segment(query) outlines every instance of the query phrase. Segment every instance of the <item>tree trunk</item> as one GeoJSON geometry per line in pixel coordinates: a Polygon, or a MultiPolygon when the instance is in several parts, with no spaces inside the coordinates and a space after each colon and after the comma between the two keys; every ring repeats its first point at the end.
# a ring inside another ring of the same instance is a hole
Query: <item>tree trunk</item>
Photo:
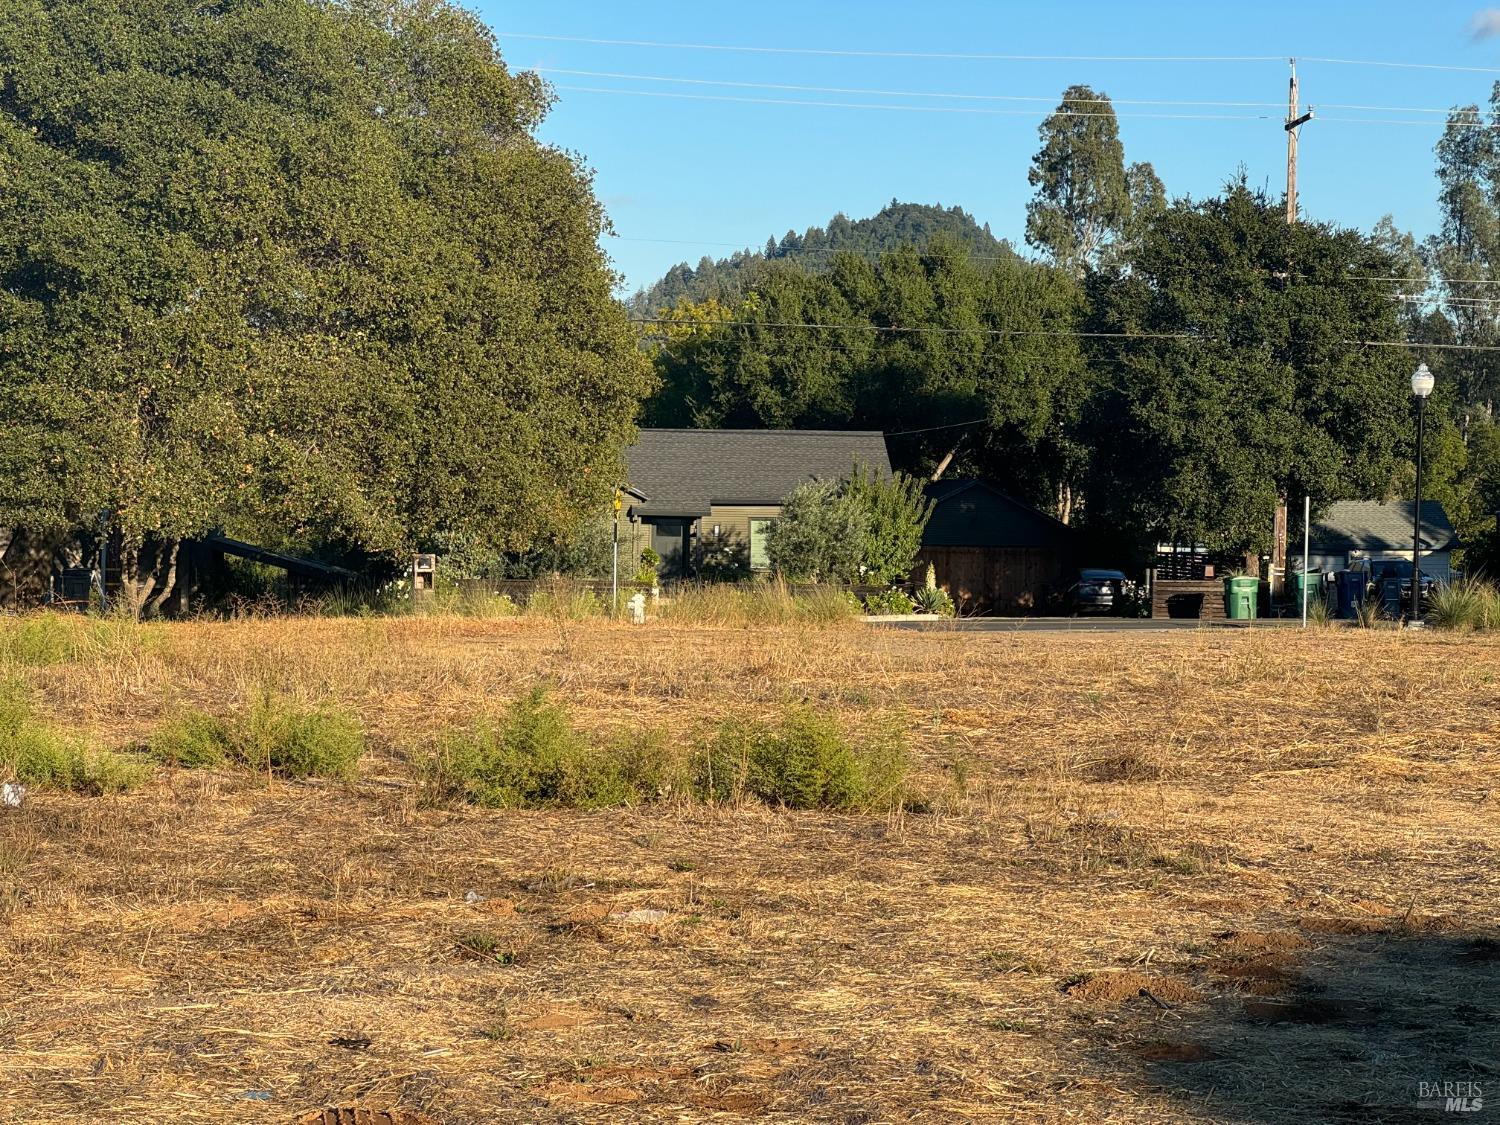
{"type": "Polygon", "coordinates": [[[120,602],[137,620],[156,615],[173,592],[177,578],[177,561],[180,549],[180,539],[162,540],[150,538],[142,541],[123,543],[120,552],[120,602]]]}
{"type": "Polygon", "coordinates": [[[1059,482],[1056,491],[1056,513],[1058,520],[1064,524],[1070,524],[1075,505],[1075,494],[1071,484],[1064,482],[1059,482]]]}

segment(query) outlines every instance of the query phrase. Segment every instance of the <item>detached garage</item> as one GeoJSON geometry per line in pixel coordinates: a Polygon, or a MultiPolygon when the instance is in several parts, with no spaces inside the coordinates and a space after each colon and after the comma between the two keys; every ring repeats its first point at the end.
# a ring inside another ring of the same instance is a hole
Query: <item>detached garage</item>
{"type": "Polygon", "coordinates": [[[930,483],[925,490],[935,505],[918,558],[919,575],[929,562],[934,568],[937,581],[965,612],[1000,613],[1028,612],[1046,604],[1050,596],[1065,589],[1072,560],[1072,531],[1067,525],[977,479],[957,479],[930,483]]]}

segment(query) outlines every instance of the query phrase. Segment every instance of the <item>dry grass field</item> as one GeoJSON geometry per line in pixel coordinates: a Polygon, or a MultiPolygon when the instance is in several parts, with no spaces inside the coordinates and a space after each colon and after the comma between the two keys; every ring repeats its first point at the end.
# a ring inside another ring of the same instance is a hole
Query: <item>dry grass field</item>
{"type": "Polygon", "coordinates": [[[267,689],[358,713],[370,740],[357,782],[288,781],[244,771],[158,769],[144,787],[105,797],[35,791],[20,810],[0,810],[0,1122],[289,1122],[335,1107],[401,1108],[415,1121],[1006,1121],[1390,1122],[1491,1119],[1500,1099],[1500,638],[1359,631],[978,635],[884,631],[857,624],[747,628],[443,619],[270,619],[102,629],[65,658],[0,667],[29,685],[38,714],[116,748],[141,744],[175,707],[234,714],[267,689]],[[649,726],[695,740],[725,716],[767,717],[794,703],[834,713],[852,730],[897,720],[906,726],[925,811],[871,815],[673,802],[610,810],[493,811],[426,801],[417,779],[440,731],[496,709],[541,681],[589,733],[649,726]],[[1421,1102],[1420,1082],[1477,1082],[1485,1108],[1459,1118],[1421,1102]]]}

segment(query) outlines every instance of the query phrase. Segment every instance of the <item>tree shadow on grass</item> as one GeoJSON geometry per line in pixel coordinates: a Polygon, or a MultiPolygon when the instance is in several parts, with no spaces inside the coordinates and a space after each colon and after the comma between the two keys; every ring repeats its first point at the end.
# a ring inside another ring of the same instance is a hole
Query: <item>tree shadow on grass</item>
{"type": "Polygon", "coordinates": [[[1360,934],[1352,924],[1316,927],[1309,921],[1301,933],[1223,935],[1202,964],[1205,1000],[1168,1007],[1144,994],[1129,1001],[1128,1037],[1110,1049],[1108,1067],[1130,1067],[1144,1082],[1187,1103],[1194,1115],[1246,1125],[1300,1121],[1384,1125],[1407,1122],[1500,1121],[1500,936],[1493,932],[1414,932],[1399,925],[1360,934]]]}

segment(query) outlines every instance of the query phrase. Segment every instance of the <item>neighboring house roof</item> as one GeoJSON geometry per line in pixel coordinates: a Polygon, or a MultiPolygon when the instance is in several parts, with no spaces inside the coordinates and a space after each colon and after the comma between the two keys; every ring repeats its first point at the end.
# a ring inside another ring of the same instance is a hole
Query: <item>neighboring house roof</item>
{"type": "Polygon", "coordinates": [[[777,505],[798,485],[814,478],[832,480],[847,477],[857,463],[886,475],[891,471],[883,435],[877,431],[641,429],[637,443],[625,452],[630,492],[645,499],[632,509],[643,516],[699,517],[708,515],[713,505],[777,505]]]}
{"type": "Polygon", "coordinates": [[[987,482],[972,478],[954,478],[928,484],[924,490],[936,506],[923,535],[923,547],[1059,547],[1067,544],[1073,530],[1053,517],[1004,493],[987,482]]]}
{"type": "MultiPolygon", "coordinates": [[[[1309,534],[1311,549],[1323,553],[1357,551],[1411,551],[1413,539],[1414,501],[1342,501],[1331,504],[1323,515],[1312,523],[1309,534]]],[[[1459,546],[1457,535],[1440,502],[1424,499],[1422,506],[1422,547],[1427,550],[1449,550],[1459,546]]]]}

